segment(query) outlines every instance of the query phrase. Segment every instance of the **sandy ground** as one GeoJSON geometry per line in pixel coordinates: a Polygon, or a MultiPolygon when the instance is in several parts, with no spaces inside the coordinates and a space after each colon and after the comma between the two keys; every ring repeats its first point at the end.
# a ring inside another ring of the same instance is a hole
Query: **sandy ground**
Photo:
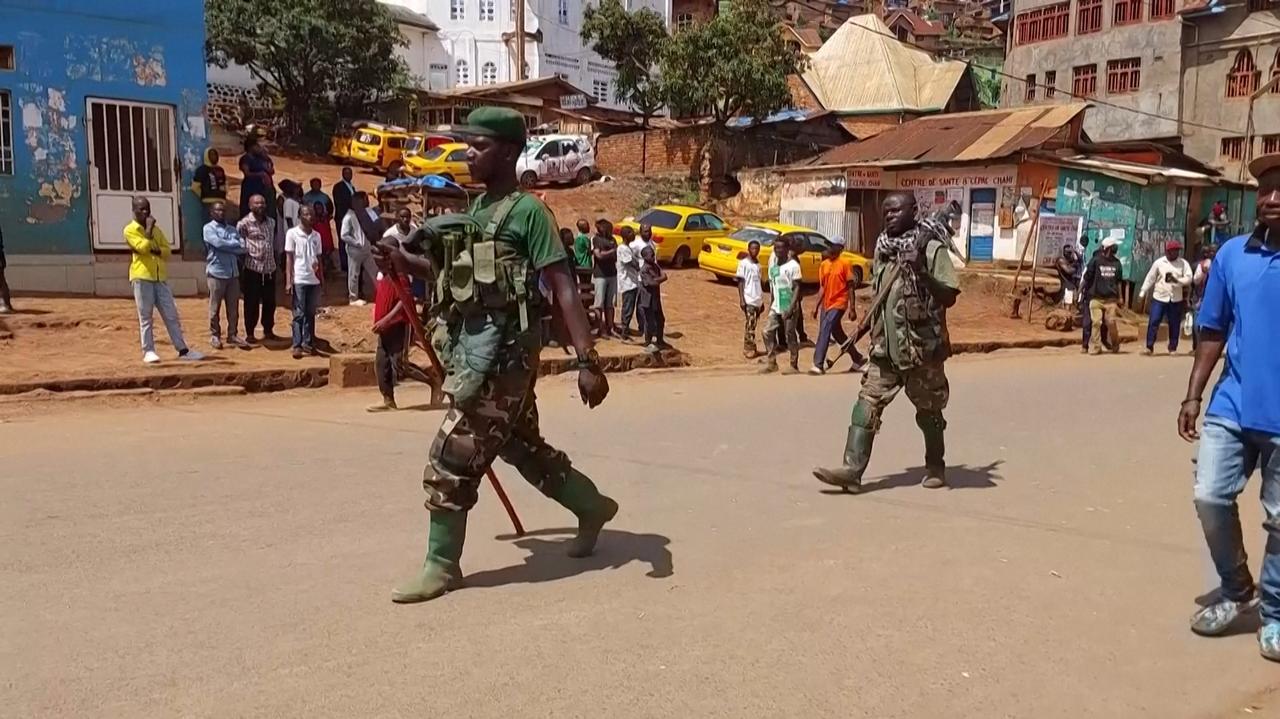
{"type": "MultiPolygon", "coordinates": [[[[812,463],[837,460],[857,378],[769,377],[684,372],[620,377],[606,405],[589,413],[560,378],[541,384],[543,429],[624,507],[593,559],[572,561],[561,555],[571,518],[501,465],[497,468],[532,534],[517,540],[489,489],[473,513],[465,563],[471,586],[425,606],[393,606],[388,591],[420,562],[425,523],[419,477],[437,413],[362,414],[374,392],[325,392],[104,408],[58,405],[5,420],[0,455],[0,660],[7,669],[0,695],[3,716],[206,717],[891,717],[1180,718],[1278,716],[1276,668],[1258,657],[1250,626],[1221,640],[1196,638],[1185,627],[1196,597],[1214,584],[1189,496],[1193,449],[1173,435],[1173,414],[1189,360],[1047,352],[953,359],[949,438],[952,490],[920,489],[920,440],[905,400],[892,405],[870,469],[874,489],[860,496],[827,495],[807,474],[812,463]]],[[[1256,494],[1242,496],[1244,526],[1256,566],[1261,540],[1256,494]]]]}

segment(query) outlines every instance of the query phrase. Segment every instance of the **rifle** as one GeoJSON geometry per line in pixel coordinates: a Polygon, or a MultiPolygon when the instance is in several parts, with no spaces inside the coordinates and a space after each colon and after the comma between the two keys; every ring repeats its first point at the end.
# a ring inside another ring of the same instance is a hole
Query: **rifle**
{"type": "MultiPolygon", "coordinates": [[[[410,291],[400,280],[398,272],[392,263],[387,262],[387,271],[394,285],[398,298],[409,318],[412,343],[423,349],[427,355],[430,365],[427,372],[431,380],[432,403],[434,404],[443,384],[443,367],[435,350],[427,336],[421,317],[415,310],[416,306],[410,291]]],[[[502,504],[512,523],[517,537],[523,537],[526,532],[508,496],[499,482],[493,469],[489,466],[486,470],[486,476],[502,504]]]]}
{"type": "MultiPolygon", "coordinates": [[[[887,300],[890,289],[901,274],[903,267],[902,262],[895,262],[853,335],[840,345],[838,353],[834,358],[827,360],[825,369],[830,370],[838,360],[853,350],[857,342],[872,329],[873,319],[887,300]]],[[[933,214],[925,217],[919,224],[930,231],[933,236],[924,235],[917,249],[922,252],[929,239],[937,238],[944,241],[949,250],[967,260],[957,247],[953,239],[954,232],[951,222],[961,216],[961,208],[957,202],[951,201],[944,208],[933,214]]]]}

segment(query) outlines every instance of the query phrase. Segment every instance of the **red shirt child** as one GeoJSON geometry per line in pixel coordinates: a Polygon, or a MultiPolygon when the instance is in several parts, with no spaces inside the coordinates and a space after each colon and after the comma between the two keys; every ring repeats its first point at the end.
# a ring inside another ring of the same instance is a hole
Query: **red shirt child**
{"type": "MultiPolygon", "coordinates": [[[[407,309],[401,301],[395,285],[395,280],[388,274],[379,272],[375,284],[375,296],[373,310],[373,331],[378,334],[383,334],[389,330],[398,328],[409,320],[406,311],[412,311],[412,307],[407,309]]],[[[400,284],[407,294],[411,295],[410,284],[407,277],[400,275],[400,284]]]]}

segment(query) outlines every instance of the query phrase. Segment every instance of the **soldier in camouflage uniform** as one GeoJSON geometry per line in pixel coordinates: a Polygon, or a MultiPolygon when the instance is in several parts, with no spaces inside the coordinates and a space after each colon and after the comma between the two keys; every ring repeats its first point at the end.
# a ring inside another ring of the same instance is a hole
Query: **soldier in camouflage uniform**
{"type": "Polygon", "coordinates": [[[421,244],[426,257],[404,253],[394,241],[378,245],[379,257],[416,276],[436,276],[436,325],[432,340],[446,368],[445,390],[452,405],[432,444],[423,482],[430,521],[426,558],[420,574],[394,591],[392,600],[401,604],[431,600],[459,586],[463,578],[460,564],[469,510],[475,505],[480,481],[493,461],[499,457],[515,467],[526,480],[578,516],[578,533],[567,549],[571,557],[591,555],[603,525],[615,516],[619,505],[599,492],[590,479],[573,467],[565,454],[548,444],[541,435],[534,391],[540,349],[543,302],[538,279],[549,287],[572,345],[577,349],[580,395],[589,408],[599,405],[608,393],[574,278],[552,214],[542,202],[519,189],[514,165],[525,144],[524,118],[517,111],[488,107],[473,110],[462,133],[469,143],[468,160],[472,178],[485,184],[486,192],[474,202],[468,215],[447,215],[429,220],[411,244],[421,244]]]}
{"type": "Polygon", "coordinates": [[[815,468],[814,475],[822,482],[857,492],[868,463],[883,411],[904,386],[908,399],[916,406],[916,422],[924,434],[926,475],[923,486],[932,488],[945,487],[944,430],[946,425],[943,414],[949,400],[949,388],[943,365],[950,352],[945,310],[954,305],[959,289],[956,272],[947,248],[948,236],[916,222],[916,201],[913,194],[904,192],[891,194],[883,204],[885,228],[877,240],[873,270],[873,287],[878,294],[886,282],[893,282],[882,306],[873,310],[870,360],[864,374],[859,398],[854,406],[841,468],[815,468]]]}

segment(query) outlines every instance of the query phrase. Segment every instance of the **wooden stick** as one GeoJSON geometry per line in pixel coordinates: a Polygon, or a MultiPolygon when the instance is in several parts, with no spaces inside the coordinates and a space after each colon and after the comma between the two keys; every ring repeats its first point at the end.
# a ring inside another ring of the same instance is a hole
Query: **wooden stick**
{"type": "MultiPolygon", "coordinates": [[[[401,283],[395,268],[388,268],[397,296],[409,318],[413,343],[419,346],[426,352],[430,365],[428,372],[433,381],[432,390],[432,403],[436,402],[437,393],[441,391],[444,374],[439,358],[428,338],[420,316],[415,309],[415,304],[410,290],[401,283]]],[[[517,537],[525,537],[525,530],[508,496],[499,481],[491,466],[486,469],[486,476],[498,497],[510,519],[517,537]]]]}
{"type": "Polygon", "coordinates": [[[1019,279],[1024,265],[1027,252],[1037,234],[1041,208],[1048,190],[1048,181],[1042,181],[1040,195],[1036,205],[1035,213],[1033,217],[1026,244],[1024,246],[1015,275],[1011,292],[1011,296],[1016,296],[1019,279]]]}

